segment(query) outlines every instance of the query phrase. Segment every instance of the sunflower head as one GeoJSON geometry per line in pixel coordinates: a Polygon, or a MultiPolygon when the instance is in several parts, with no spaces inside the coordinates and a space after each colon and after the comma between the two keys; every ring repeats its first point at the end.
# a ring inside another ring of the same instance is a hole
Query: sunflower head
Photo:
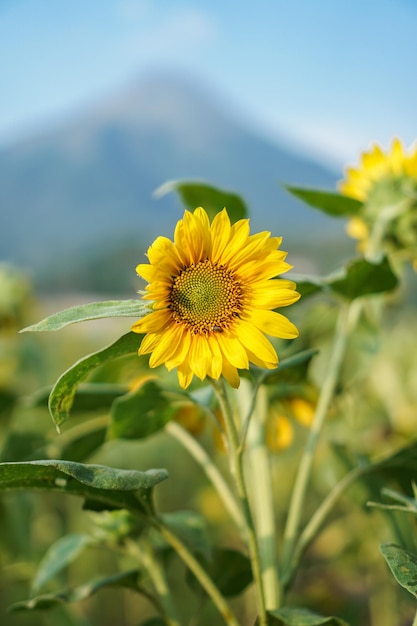
{"type": "Polygon", "coordinates": [[[373,146],[370,151],[363,153],[358,168],[347,168],[344,180],[339,183],[341,193],[364,202],[360,213],[350,220],[347,227],[348,234],[360,241],[360,250],[365,251],[376,221],[384,222],[384,243],[388,250],[407,250],[414,258],[414,251],[417,259],[417,144],[407,152],[397,137],[392,143],[391,149],[385,152],[377,145],[373,146]]]}
{"type": "Polygon", "coordinates": [[[281,238],[272,237],[268,231],[250,235],[248,218],[231,225],[226,209],[216,215],[211,224],[205,210],[199,207],[192,213],[187,210],[175,228],[174,241],[159,236],[147,251],[149,264],[139,264],[136,272],[148,282],[143,299],[152,301],[152,312],[134,324],[132,331],[145,334],[138,354],[151,354],[149,363],[152,368],[164,363],[168,370],[177,368],[180,385],[186,389],[195,375],[202,380],[207,376],[218,379],[222,374],[233,387],[239,386],[238,369],[247,369],[250,362],[265,368],[275,368],[279,362],[276,351],[265,335],[291,339],[299,335],[297,329],[289,320],[273,309],[291,304],[300,298],[294,283],[286,279],[274,279],[291,268],[285,260],[286,253],[279,250],[281,238]]]}

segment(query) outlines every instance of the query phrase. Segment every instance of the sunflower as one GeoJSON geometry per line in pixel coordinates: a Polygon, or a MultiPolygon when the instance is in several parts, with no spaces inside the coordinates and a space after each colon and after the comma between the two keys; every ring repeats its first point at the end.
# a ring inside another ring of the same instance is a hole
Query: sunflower
{"type": "Polygon", "coordinates": [[[150,264],[139,264],[136,269],[137,273],[148,282],[143,299],[152,301],[152,311],[133,325],[132,331],[145,334],[139,350],[140,355],[151,353],[149,365],[154,368],[164,363],[169,371],[177,368],[180,387],[187,388],[195,375],[201,380],[208,376],[218,380],[222,374],[232,387],[239,387],[238,369],[248,369],[250,362],[260,367],[272,369],[278,366],[278,357],[275,349],[265,335],[287,339],[298,337],[298,330],[287,318],[273,309],[294,303],[300,296],[295,290],[295,283],[287,279],[271,280],[292,268],[285,260],[287,254],[279,249],[282,239],[266,232],[250,235],[248,218],[231,225],[226,209],[216,215],[211,224],[204,208],[197,208],[193,213],[186,211],[175,227],[174,241],[159,236],[146,252],[150,264]]]}
{"type": "Polygon", "coordinates": [[[362,154],[359,168],[347,168],[345,178],[338,186],[342,194],[355,198],[361,201],[367,201],[379,191],[388,192],[387,186],[392,186],[391,192],[400,191],[404,184],[411,183],[417,183],[417,145],[410,150],[409,154],[405,151],[400,140],[395,137],[390,151],[384,153],[378,145],[374,145],[370,151],[362,154]]]}
{"type": "Polygon", "coordinates": [[[357,168],[347,168],[344,180],[339,183],[339,189],[342,194],[355,198],[364,203],[358,214],[352,217],[346,226],[348,234],[359,241],[359,250],[366,251],[371,235],[376,223],[383,227],[384,235],[382,241],[388,252],[401,250],[406,256],[416,259],[417,253],[417,144],[407,152],[400,141],[397,137],[392,143],[391,149],[385,153],[375,144],[370,151],[362,154],[360,164],[357,168]]]}

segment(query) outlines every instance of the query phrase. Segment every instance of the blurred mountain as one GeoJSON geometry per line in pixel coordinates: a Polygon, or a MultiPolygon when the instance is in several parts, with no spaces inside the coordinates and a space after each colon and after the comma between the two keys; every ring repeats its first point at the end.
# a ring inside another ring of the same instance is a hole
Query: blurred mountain
{"type": "Polygon", "coordinates": [[[160,75],[143,79],[100,101],[61,125],[0,150],[0,202],[2,218],[0,233],[1,258],[29,266],[45,284],[64,289],[75,287],[89,289],[95,276],[95,287],[113,289],[118,285],[117,273],[111,270],[129,262],[135,264],[143,259],[143,252],[157,234],[171,235],[175,222],[183,214],[178,199],[172,194],[157,199],[152,193],[162,184],[171,179],[201,180],[240,193],[250,205],[252,228],[269,230],[284,236],[286,242],[308,240],[311,248],[342,233],[341,224],[303,206],[279,186],[284,183],[318,187],[335,188],[336,174],[285,145],[266,140],[234,119],[233,114],[192,82],[171,76],[160,75]]]}

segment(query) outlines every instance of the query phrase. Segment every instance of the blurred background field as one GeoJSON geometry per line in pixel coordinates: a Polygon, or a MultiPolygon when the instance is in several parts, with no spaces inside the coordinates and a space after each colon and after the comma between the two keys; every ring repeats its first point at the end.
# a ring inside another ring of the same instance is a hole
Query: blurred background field
{"type": "MultiPolygon", "coordinates": [[[[193,1],[101,0],[48,3],[41,0],[3,0],[0,4],[0,55],[2,59],[0,112],[0,404],[2,461],[60,456],[70,438],[57,435],[44,402],[33,408],[34,395],[49,388],[63,371],[83,355],[110,343],[129,329],[130,320],[90,322],[47,335],[18,335],[19,329],[67,306],[114,296],[132,298],[141,286],[134,271],[156,234],[169,235],[184,210],[174,193],[154,193],[169,180],[201,180],[241,194],[248,203],[253,230],[269,230],[284,237],[283,246],[297,272],[328,273],[353,254],[356,246],[345,236],[343,220],[333,220],[305,207],[282,188],[284,184],[334,189],[346,165],[356,162],[359,152],[375,141],[386,146],[398,134],[408,146],[415,138],[417,82],[412,80],[417,49],[417,6],[413,0],[286,2],[262,0],[252,4],[193,1]]],[[[415,274],[409,271],[405,292],[392,299],[381,342],[371,328],[361,328],[343,379],[343,392],[335,403],[329,425],[330,441],[349,441],[356,451],[372,454],[387,451],[414,438],[417,422],[417,338],[415,274]],[[360,410],[352,383],[370,370],[360,410]]],[[[345,617],[354,626],[408,626],[414,609],[410,595],[396,587],[378,551],[378,544],[392,538],[381,513],[364,509],[367,493],[358,486],[342,501],[328,529],[314,545],[291,598],[345,617]]],[[[136,626],[152,615],[148,604],[127,591],[107,590],[88,600],[44,612],[6,614],[7,606],[29,597],[31,580],[47,547],[66,533],[98,532],[95,523],[77,499],[24,493],[0,498],[0,623],[11,626],[136,626]]],[[[128,468],[167,467],[172,478],[156,490],[166,512],[185,509],[201,511],[208,521],[209,533],[223,544],[238,548],[232,523],[194,463],[166,432],[142,442],[111,441],[81,460],[128,468]]],[[[322,349],[311,370],[311,387],[320,385],[334,312],[331,303],[320,300],[294,306],[289,316],[304,330],[299,347],[322,349]]],[[[120,556],[92,548],[64,572],[55,585],[65,587],[120,566],[120,556]]],[[[281,478],[294,472],[307,429],[294,420],[295,439],[289,447],[273,453],[278,502],[287,500],[291,482],[281,478]]],[[[322,446],[311,498],[324,496],[341,468],[331,446],[322,446]]],[[[146,366],[133,358],[114,370],[98,374],[108,383],[129,381],[146,366]]],[[[206,423],[199,437],[222,464],[213,425],[206,423]]],[[[185,595],[184,571],[171,567],[169,582],[185,595]]],[[[218,619],[202,602],[201,624],[218,624],[218,619]]],[[[86,419],[81,411],[73,423],[80,428],[86,419]]],[[[282,523],[285,510],[279,510],[277,522],[282,523]]],[[[246,626],[244,608],[240,608],[242,625],[246,626]]]]}

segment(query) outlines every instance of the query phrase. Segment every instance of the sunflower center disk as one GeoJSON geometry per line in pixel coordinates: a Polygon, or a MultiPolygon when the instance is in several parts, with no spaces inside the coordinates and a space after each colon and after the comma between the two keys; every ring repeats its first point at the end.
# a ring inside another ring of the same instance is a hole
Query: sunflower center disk
{"type": "Polygon", "coordinates": [[[177,323],[182,323],[196,334],[206,334],[210,332],[222,332],[228,328],[234,317],[238,316],[241,309],[242,292],[240,284],[224,266],[214,264],[208,260],[204,260],[183,270],[174,280],[171,292],[170,305],[173,317],[177,323]]]}

